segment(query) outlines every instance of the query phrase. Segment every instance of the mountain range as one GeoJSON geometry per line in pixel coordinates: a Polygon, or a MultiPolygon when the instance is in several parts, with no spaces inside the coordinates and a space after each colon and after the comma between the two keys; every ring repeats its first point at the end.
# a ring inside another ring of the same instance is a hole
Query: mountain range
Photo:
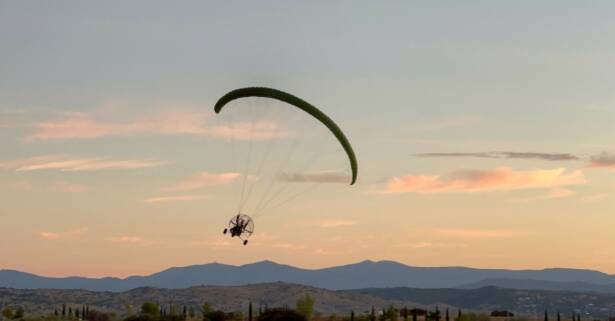
{"type": "Polygon", "coordinates": [[[430,288],[451,288],[474,289],[489,286],[518,289],[561,290],[589,292],[615,293],[615,276],[592,270],[556,268],[536,270],[483,269],[461,267],[416,267],[390,261],[365,261],[353,264],[319,269],[305,269],[268,261],[263,261],[239,266],[215,263],[172,268],[146,276],[132,276],[125,278],[47,277],[11,270],[0,270],[0,287],[20,289],[81,289],[93,291],[107,291],[118,292],[143,287],[150,287],[174,289],[205,285],[216,286],[232,286],[276,282],[285,282],[310,286],[332,290],[395,287],[430,288]]]}

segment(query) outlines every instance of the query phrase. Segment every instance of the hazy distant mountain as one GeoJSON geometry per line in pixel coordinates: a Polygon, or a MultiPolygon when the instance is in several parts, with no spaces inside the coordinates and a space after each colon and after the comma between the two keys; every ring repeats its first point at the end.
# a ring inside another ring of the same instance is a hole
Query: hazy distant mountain
{"type": "MultiPolygon", "coordinates": [[[[364,261],[359,263],[315,270],[303,269],[267,261],[239,266],[227,265],[216,263],[172,268],[147,276],[132,276],[124,279],[112,278],[103,278],[99,279],[75,277],[63,278],[50,278],[9,270],[0,270],[0,287],[8,287],[22,289],[50,288],[63,289],[84,289],[96,291],[123,291],[139,287],[180,288],[203,285],[241,285],[279,281],[312,286],[329,289],[352,289],[380,287],[451,288],[463,287],[489,279],[517,279],[556,282],[580,282],[595,285],[607,285],[615,283],[615,276],[595,271],[570,269],[518,270],[492,269],[479,269],[460,267],[415,267],[389,261],[364,261]]],[[[588,291],[584,287],[579,291],[588,291]]]]}
{"type": "Polygon", "coordinates": [[[473,289],[482,288],[488,286],[494,286],[502,288],[517,289],[532,289],[541,290],[564,291],[615,293],[615,283],[605,284],[596,284],[592,283],[575,281],[571,282],[558,282],[529,279],[494,278],[490,279],[487,279],[477,282],[464,285],[458,288],[469,289],[473,289]]]}
{"type": "Polygon", "coordinates": [[[172,304],[194,308],[199,312],[199,306],[204,302],[208,302],[218,309],[247,312],[249,302],[253,302],[256,311],[261,306],[277,307],[286,306],[293,307],[300,296],[309,293],[315,298],[315,311],[327,314],[348,315],[352,310],[359,314],[369,311],[373,305],[378,310],[393,305],[399,308],[406,306],[410,307],[433,308],[437,305],[443,310],[449,308],[456,314],[455,306],[467,311],[476,311],[487,312],[497,309],[503,309],[526,315],[542,316],[545,310],[563,312],[563,321],[568,321],[573,310],[582,313],[584,320],[603,318],[615,309],[615,295],[611,294],[532,290],[519,290],[490,287],[478,289],[433,289],[391,288],[348,290],[335,291],[300,285],[277,282],[243,286],[204,286],[181,289],[140,288],[124,292],[97,292],[82,290],[59,290],[42,289],[30,290],[6,289],[0,288],[0,303],[4,306],[23,306],[28,314],[44,314],[51,313],[65,303],[74,309],[86,304],[93,309],[108,311],[123,315],[135,310],[145,301],[158,302],[165,306],[172,304]]]}

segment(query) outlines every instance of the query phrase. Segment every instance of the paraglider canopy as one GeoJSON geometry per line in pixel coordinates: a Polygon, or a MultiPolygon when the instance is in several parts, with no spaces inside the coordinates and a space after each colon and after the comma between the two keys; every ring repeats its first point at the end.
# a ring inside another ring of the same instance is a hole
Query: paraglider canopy
{"type": "Polygon", "coordinates": [[[286,92],[271,88],[263,87],[247,87],[234,90],[229,92],[220,98],[215,105],[214,109],[216,113],[220,113],[224,106],[230,102],[237,99],[249,97],[262,97],[274,99],[284,102],[306,112],[315,118],[328,128],[334,135],[342,146],[348,157],[352,174],[350,185],[352,185],[357,181],[358,169],[357,160],[353,149],[348,139],[336,123],[329,117],[317,108],[304,100],[286,92]]]}

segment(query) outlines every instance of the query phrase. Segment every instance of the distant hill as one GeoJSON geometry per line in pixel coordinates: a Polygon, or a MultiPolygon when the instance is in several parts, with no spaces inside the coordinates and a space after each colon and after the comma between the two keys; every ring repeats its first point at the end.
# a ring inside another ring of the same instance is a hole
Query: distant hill
{"type": "Polygon", "coordinates": [[[556,291],[596,292],[605,293],[615,293],[615,283],[605,284],[596,284],[592,283],[575,281],[576,282],[558,282],[530,279],[493,278],[491,279],[487,279],[477,282],[464,285],[458,288],[467,289],[473,289],[482,288],[488,286],[492,286],[504,288],[517,289],[549,290],[556,291]]]}
{"type": "Polygon", "coordinates": [[[242,286],[204,286],[181,289],[139,288],[123,292],[105,292],[78,290],[39,289],[35,290],[0,289],[0,305],[23,306],[28,314],[39,314],[52,313],[54,309],[66,304],[74,309],[86,304],[95,309],[113,312],[119,315],[125,315],[137,311],[140,305],[146,301],[158,302],[163,305],[175,304],[194,308],[198,311],[199,306],[205,301],[222,310],[247,312],[248,303],[253,302],[256,311],[260,306],[277,307],[285,306],[294,307],[298,297],[310,292],[315,299],[315,310],[321,313],[330,314],[346,315],[353,311],[357,313],[366,313],[373,305],[378,311],[391,305],[400,308],[406,306],[410,307],[433,308],[437,305],[443,310],[450,308],[452,314],[457,312],[455,307],[459,307],[466,311],[477,311],[488,312],[496,309],[513,311],[518,314],[543,316],[544,310],[563,312],[563,321],[567,321],[573,309],[583,314],[585,320],[604,318],[615,309],[615,295],[611,294],[569,292],[563,291],[520,290],[489,287],[478,289],[418,289],[402,287],[398,288],[378,288],[335,291],[300,285],[277,282],[242,286]]]}
{"type": "Polygon", "coordinates": [[[478,311],[506,310],[525,315],[534,316],[540,319],[545,311],[561,311],[564,320],[569,320],[569,316],[575,311],[582,314],[584,318],[603,318],[609,316],[615,307],[615,294],[610,294],[563,291],[532,290],[507,289],[494,287],[487,287],[476,289],[418,289],[399,287],[397,288],[389,288],[352,290],[352,292],[378,297],[387,300],[394,300],[400,302],[414,302],[425,305],[442,304],[478,311]]]}
{"type": "MultiPolygon", "coordinates": [[[[533,280],[551,282],[578,282],[592,285],[609,285],[615,283],[615,276],[596,271],[571,269],[517,270],[493,269],[478,269],[462,267],[413,267],[390,261],[365,261],[353,264],[314,270],[298,268],[268,261],[254,263],[238,266],[215,263],[172,268],[146,276],[132,276],[124,279],[114,278],[84,278],[80,277],[58,278],[44,277],[11,270],[0,270],[0,287],[23,289],[51,288],[60,289],[85,289],[95,291],[124,291],[140,287],[152,287],[176,289],[202,285],[221,285],[225,286],[275,282],[285,282],[335,290],[381,287],[448,288],[466,287],[486,280],[509,279],[533,280]]],[[[576,289],[582,291],[593,291],[590,287],[576,289]]]]}

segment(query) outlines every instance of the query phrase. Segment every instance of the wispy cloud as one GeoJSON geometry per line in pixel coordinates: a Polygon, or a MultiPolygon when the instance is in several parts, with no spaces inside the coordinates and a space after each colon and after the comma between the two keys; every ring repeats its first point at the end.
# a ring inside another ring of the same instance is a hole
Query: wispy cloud
{"type": "Polygon", "coordinates": [[[426,153],[414,154],[418,157],[470,157],[481,158],[504,159],[533,159],[551,161],[560,161],[577,160],[580,158],[570,153],[554,153],[532,152],[522,152],[500,151],[491,151],[489,152],[455,152],[433,153],[426,153]]]}
{"type": "Polygon", "coordinates": [[[39,232],[39,236],[44,239],[49,240],[54,240],[60,238],[60,234],[48,231],[42,231],[44,232],[39,232]]]}
{"type": "Polygon", "coordinates": [[[142,237],[133,235],[121,235],[119,236],[111,237],[107,239],[108,241],[120,243],[134,244],[143,245],[149,244],[152,242],[147,240],[142,237]]]}
{"type": "Polygon", "coordinates": [[[506,167],[502,167],[491,170],[467,170],[454,172],[446,176],[434,175],[408,175],[390,178],[383,193],[469,193],[544,188],[553,188],[574,185],[585,184],[586,180],[581,170],[568,172],[565,168],[559,168],[547,170],[539,170],[519,171],[506,167]]]}
{"type": "Polygon", "coordinates": [[[436,235],[449,237],[469,239],[482,239],[503,238],[507,238],[520,237],[528,235],[528,232],[524,231],[503,229],[475,229],[453,228],[437,228],[432,230],[432,233],[436,235]]]}
{"type": "Polygon", "coordinates": [[[206,199],[209,197],[206,195],[178,195],[174,196],[167,196],[153,197],[142,200],[146,203],[150,203],[171,202],[184,201],[201,200],[206,199]]]}
{"type": "Polygon", "coordinates": [[[302,250],[306,248],[306,246],[297,244],[287,243],[277,243],[272,245],[273,248],[283,249],[290,250],[302,250]]]}
{"type": "Polygon", "coordinates": [[[330,228],[348,226],[357,225],[359,222],[355,220],[341,219],[324,219],[322,220],[316,221],[314,224],[317,226],[324,228],[330,228]]]}
{"type": "Polygon", "coordinates": [[[409,247],[416,249],[451,249],[462,248],[467,247],[467,244],[451,243],[440,243],[424,242],[420,242],[418,243],[410,244],[409,247]]]}
{"type": "Polygon", "coordinates": [[[589,166],[591,168],[602,168],[615,169],[615,154],[608,153],[606,152],[602,152],[602,153],[595,155],[594,155],[590,157],[589,166]]]}
{"type": "Polygon", "coordinates": [[[331,250],[327,249],[317,248],[312,253],[313,255],[322,256],[340,256],[349,255],[353,253],[353,251],[349,250],[341,251],[343,250],[331,250]]]}
{"type": "Polygon", "coordinates": [[[548,191],[545,195],[534,197],[527,198],[517,200],[520,202],[529,202],[546,200],[557,199],[568,198],[573,196],[577,194],[576,192],[566,188],[553,188],[548,191]]]}
{"type": "Polygon", "coordinates": [[[54,184],[54,188],[59,191],[67,193],[79,193],[86,192],[89,188],[85,185],[74,183],[60,181],[54,184]]]}
{"type": "Polygon", "coordinates": [[[610,195],[605,193],[599,193],[597,194],[589,195],[582,198],[582,201],[587,202],[595,202],[603,200],[609,197],[610,197],[610,195]]]}
{"type": "Polygon", "coordinates": [[[80,227],[67,231],[63,232],[43,231],[39,232],[38,234],[40,238],[47,240],[69,239],[81,236],[87,233],[88,233],[89,229],[86,227],[80,227]]]}
{"type": "Polygon", "coordinates": [[[320,171],[322,172],[302,173],[279,173],[279,179],[283,181],[290,182],[297,182],[301,183],[305,182],[324,183],[347,183],[350,181],[350,177],[344,173],[333,171],[320,171]]]}
{"type": "Polygon", "coordinates": [[[287,136],[289,135],[288,131],[282,129],[280,125],[272,121],[261,120],[253,122],[237,122],[225,125],[218,124],[201,113],[187,111],[183,112],[176,111],[172,112],[163,112],[122,121],[107,119],[98,113],[65,113],[62,118],[39,122],[33,125],[34,132],[27,137],[26,141],[32,141],[90,139],[154,134],[167,135],[192,135],[223,138],[230,138],[242,140],[250,139],[263,140],[287,136]]]}
{"type": "Polygon", "coordinates": [[[40,156],[21,160],[5,161],[0,164],[0,168],[6,168],[13,169],[19,172],[43,170],[56,170],[68,172],[87,171],[94,171],[120,169],[134,169],[155,167],[164,165],[164,162],[149,159],[137,160],[122,160],[99,158],[81,158],[65,156],[40,156]]]}
{"type": "Polygon", "coordinates": [[[215,186],[229,184],[235,180],[241,175],[238,173],[229,172],[223,173],[212,173],[203,171],[182,180],[173,186],[167,189],[169,191],[182,191],[193,190],[205,187],[215,186]]]}

